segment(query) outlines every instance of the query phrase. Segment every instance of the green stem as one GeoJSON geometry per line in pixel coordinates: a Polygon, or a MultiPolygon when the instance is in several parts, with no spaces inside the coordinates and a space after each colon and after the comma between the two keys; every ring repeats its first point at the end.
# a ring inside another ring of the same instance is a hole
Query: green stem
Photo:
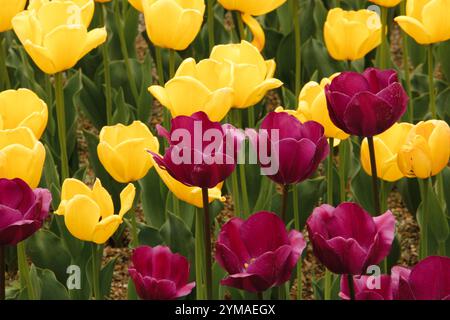
{"type": "Polygon", "coordinates": [[[446,245],[445,241],[439,241],[438,244],[438,255],[443,256],[445,257],[446,255],[446,245]]]}
{"type": "Polygon", "coordinates": [[[381,214],[380,205],[380,201],[378,185],[378,178],[376,162],[375,148],[374,147],[373,137],[367,137],[368,142],[370,159],[371,169],[372,180],[373,196],[374,205],[375,213],[377,216],[381,214]]]}
{"type": "Polygon", "coordinates": [[[7,68],[6,61],[7,53],[6,55],[5,49],[3,45],[3,39],[5,39],[4,34],[3,32],[0,32],[0,71],[2,75],[2,81],[0,84],[3,84],[5,89],[7,89],[11,88],[11,84],[7,68]]]}
{"type": "Polygon", "coordinates": [[[236,19],[238,24],[239,36],[240,40],[246,40],[246,36],[244,24],[242,20],[241,14],[239,12],[235,12],[236,14],[236,19]]]}
{"type": "Polygon", "coordinates": [[[287,223],[287,210],[288,202],[289,188],[289,184],[288,186],[287,184],[282,186],[282,205],[280,214],[281,218],[286,225],[287,223]]]}
{"type": "Polygon", "coordinates": [[[340,197],[340,202],[345,202],[347,197],[346,196],[346,182],[345,169],[347,153],[347,145],[345,145],[349,142],[346,140],[341,140],[339,147],[339,175],[340,197]]]}
{"type": "Polygon", "coordinates": [[[234,215],[237,217],[241,217],[242,215],[242,210],[240,206],[240,198],[239,193],[238,180],[237,171],[236,170],[232,173],[231,177],[232,181],[232,198],[234,206],[234,215]]]}
{"type": "Polygon", "coordinates": [[[433,119],[437,119],[436,104],[435,90],[434,83],[434,74],[433,53],[433,48],[432,44],[430,44],[427,49],[428,53],[428,73],[429,95],[429,110],[433,119]]]}
{"type": "MultiPolygon", "coordinates": [[[[329,143],[330,153],[328,158],[327,167],[327,203],[332,206],[334,203],[333,197],[334,189],[334,185],[333,181],[334,176],[333,167],[334,143],[334,139],[329,137],[329,143]]],[[[327,268],[325,271],[324,288],[324,296],[325,300],[331,300],[331,292],[332,274],[327,268]]]]}
{"type": "Polygon", "coordinates": [[[64,100],[63,77],[62,72],[58,72],[60,73],[55,74],[55,87],[56,107],[58,134],[60,149],[61,173],[61,183],[69,177],[69,166],[67,150],[67,146],[66,133],[67,135],[66,126],[65,104],[64,100]]]}
{"type": "Polygon", "coordinates": [[[0,301],[3,300],[5,300],[5,290],[6,286],[5,275],[6,268],[5,267],[5,246],[1,245],[0,246],[0,301]]]}
{"type": "Polygon", "coordinates": [[[292,0],[294,28],[295,36],[295,90],[295,94],[297,98],[299,95],[301,84],[301,39],[300,22],[300,18],[298,14],[299,9],[297,0],[292,0]]]}
{"type": "Polygon", "coordinates": [[[158,77],[158,81],[160,86],[164,86],[165,82],[164,77],[164,69],[162,55],[162,49],[159,47],[155,46],[156,64],[158,77]]]}
{"type": "Polygon", "coordinates": [[[332,277],[332,273],[327,269],[325,269],[324,284],[324,299],[327,300],[331,300],[331,291],[332,277]]]}
{"type": "Polygon", "coordinates": [[[382,40],[381,44],[380,49],[379,65],[380,69],[386,69],[388,66],[389,53],[388,50],[388,34],[389,36],[388,30],[388,26],[387,22],[388,16],[388,8],[382,6],[381,8],[381,12],[382,34],[382,40]]]}
{"type": "Polygon", "coordinates": [[[249,128],[254,128],[255,126],[255,108],[256,107],[252,106],[247,109],[248,111],[248,122],[249,128]]]}
{"type": "Polygon", "coordinates": [[[246,218],[250,213],[250,207],[248,197],[247,183],[246,176],[245,164],[243,164],[239,166],[240,183],[242,195],[243,213],[246,218]]]}
{"type": "Polygon", "coordinates": [[[353,277],[352,275],[348,274],[347,277],[349,292],[350,298],[351,300],[355,300],[355,293],[353,277]]]}
{"type": "MultiPolygon", "coordinates": [[[[408,102],[408,120],[410,123],[414,123],[414,107],[412,99],[412,93],[410,76],[409,59],[408,37],[406,33],[402,30],[402,46],[403,62],[403,66],[405,81],[406,92],[410,98],[408,102]]],[[[406,15],[406,1],[402,1],[400,5],[400,11],[402,16],[406,15]]]]}
{"type": "Polygon", "coordinates": [[[37,298],[35,289],[31,280],[29,267],[28,264],[25,249],[25,244],[23,241],[17,244],[17,251],[18,265],[20,276],[20,281],[22,289],[25,285],[27,289],[28,299],[31,300],[36,300],[37,298]]]}
{"type": "Polygon", "coordinates": [[[209,51],[211,52],[215,44],[214,22],[214,0],[208,0],[207,5],[207,17],[208,33],[208,37],[209,51]]]}
{"type": "Polygon", "coordinates": [[[175,50],[171,49],[169,49],[169,77],[172,78],[174,77],[175,73],[175,50]]]}
{"type": "Polygon", "coordinates": [[[206,286],[206,300],[212,300],[212,262],[211,249],[212,251],[211,242],[211,232],[210,227],[211,227],[209,211],[209,205],[208,188],[202,188],[203,207],[204,213],[204,237],[205,259],[205,264],[206,286]]]}
{"type": "MultiPolygon", "coordinates": [[[[297,186],[293,186],[293,202],[294,222],[295,230],[301,230],[300,221],[299,199],[298,188],[297,186]]],[[[302,299],[302,290],[303,292],[302,283],[302,263],[301,256],[296,266],[297,284],[297,299],[300,300],[302,299]]]]}
{"type": "Polygon", "coordinates": [[[428,204],[428,196],[427,198],[428,190],[428,186],[429,182],[425,180],[419,179],[418,180],[422,201],[422,208],[421,212],[422,216],[420,228],[420,248],[419,252],[420,260],[424,259],[424,258],[428,257],[428,214],[427,210],[428,204]]]}
{"type": "MultiPolygon", "coordinates": [[[[133,73],[130,62],[129,55],[124,32],[125,28],[124,29],[124,24],[120,16],[120,10],[116,7],[114,11],[115,20],[117,26],[119,39],[121,52],[124,59],[125,66],[128,79],[133,97],[136,106],[138,106],[139,100],[139,95],[135,80],[135,77],[133,77],[133,73]]],[[[119,1],[114,2],[118,5],[119,1]]]]}
{"type": "Polygon", "coordinates": [[[94,243],[91,244],[92,252],[92,257],[91,255],[92,263],[92,276],[93,292],[92,292],[94,300],[102,300],[101,294],[100,291],[99,274],[100,270],[100,263],[99,258],[98,245],[94,243]]]}
{"type": "MultiPolygon", "coordinates": [[[[108,40],[102,46],[102,52],[104,72],[105,88],[106,110],[107,125],[112,125],[112,88],[111,84],[110,63],[108,51],[108,45],[107,47],[108,40]]],[[[105,25],[107,14],[107,10],[105,5],[101,3],[100,7],[101,7],[100,21],[101,27],[105,25]]]]}
{"type": "Polygon", "coordinates": [[[201,211],[198,208],[196,211],[195,247],[195,264],[196,286],[196,296],[197,300],[204,300],[206,296],[204,288],[204,276],[202,267],[204,262],[203,263],[203,258],[205,254],[204,246],[203,241],[203,216],[201,211]]]}
{"type": "Polygon", "coordinates": [[[264,292],[257,292],[257,300],[261,300],[260,301],[264,300],[263,293],[264,292]]]}
{"type": "Polygon", "coordinates": [[[47,74],[44,73],[45,85],[46,93],[47,97],[47,101],[46,101],[49,108],[52,108],[53,104],[53,90],[51,80],[51,76],[47,74]]]}
{"type": "Polygon", "coordinates": [[[131,226],[132,244],[133,248],[135,248],[139,246],[138,236],[138,232],[136,214],[135,210],[132,208],[131,208],[128,214],[131,218],[131,226]]]}

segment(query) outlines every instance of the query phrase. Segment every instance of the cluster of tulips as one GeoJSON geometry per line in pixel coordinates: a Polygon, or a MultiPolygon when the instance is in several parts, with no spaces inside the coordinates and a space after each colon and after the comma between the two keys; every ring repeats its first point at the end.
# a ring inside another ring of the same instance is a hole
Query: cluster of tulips
{"type": "Polygon", "coordinates": [[[222,298],[227,289],[233,298],[302,298],[304,272],[302,262],[308,242],[326,273],[317,282],[316,298],[333,299],[335,290],[341,299],[374,300],[450,300],[450,277],[448,200],[450,144],[448,102],[436,90],[444,85],[434,77],[434,47],[450,39],[449,0],[372,0],[381,11],[342,9],[345,1],[314,1],[328,14],[320,26],[327,56],[320,55],[343,66],[333,74],[316,73],[310,82],[302,83],[308,61],[302,61],[302,1],[292,0],[108,0],[0,0],[0,108],[0,298],[5,299],[5,267],[18,266],[20,283],[8,289],[7,298],[46,299],[59,292],[57,298],[106,298],[109,294],[115,261],[102,266],[104,245],[118,242],[126,233],[133,249],[129,269],[128,298],[175,299],[191,295],[194,290],[196,299],[222,298]],[[401,74],[392,65],[388,37],[393,20],[420,45],[427,45],[428,91],[426,110],[417,121],[407,50],[402,50],[407,65],[401,74]],[[392,188],[421,191],[414,207],[420,230],[419,262],[410,268],[399,266],[393,250],[397,242],[396,218],[386,205],[392,188]],[[273,37],[268,16],[279,14],[278,24],[282,25],[284,14],[290,15],[292,32],[286,37],[295,58],[293,70],[289,70],[292,92],[277,78],[275,59],[264,60],[273,37]],[[98,130],[98,135],[86,132],[90,169],[80,166],[76,128],[83,113],[98,130]],[[132,57],[140,16],[145,28],[140,36],[150,49],[143,61],[132,57]],[[231,198],[235,215],[220,225],[216,216],[224,201],[223,188],[231,198]],[[81,285],[70,288],[65,269],[71,265],[82,267],[81,285]],[[281,93],[284,105],[267,111],[263,102],[269,91],[281,93]],[[152,96],[163,106],[161,124],[152,127],[152,96]],[[38,90],[29,90],[21,82],[35,80],[34,70],[44,85],[38,90]],[[392,15],[400,3],[402,14],[391,20],[392,15]],[[384,274],[372,275],[369,271],[380,266],[384,274]],[[229,42],[216,43],[228,33],[232,34],[229,42]],[[158,84],[153,84],[153,62],[158,84]],[[364,180],[357,188],[351,180],[364,180]],[[244,163],[254,156],[254,166],[244,163]],[[16,59],[21,67],[12,72],[16,59]],[[249,145],[249,158],[243,154],[249,145]]]}

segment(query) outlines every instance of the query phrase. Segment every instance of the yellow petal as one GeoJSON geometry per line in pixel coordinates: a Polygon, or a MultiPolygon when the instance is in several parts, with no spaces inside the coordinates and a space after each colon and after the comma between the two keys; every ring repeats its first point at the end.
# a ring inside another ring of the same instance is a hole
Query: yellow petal
{"type": "Polygon", "coordinates": [[[142,138],[140,139],[134,139],[128,140],[124,142],[117,146],[115,150],[118,157],[123,159],[123,161],[125,168],[125,176],[119,182],[125,183],[139,180],[145,176],[152,165],[150,160],[148,154],[147,150],[158,151],[153,147],[146,142],[146,139],[142,138]]]}
{"type": "Polygon", "coordinates": [[[450,39],[450,22],[449,18],[450,8],[450,1],[446,0],[434,0],[428,2],[424,7],[422,13],[422,21],[425,29],[430,36],[433,43],[444,41],[450,39]]]}
{"type": "Polygon", "coordinates": [[[67,228],[72,235],[77,238],[84,241],[92,241],[95,228],[98,223],[101,216],[99,206],[89,197],[85,195],[77,195],[67,203],[64,218],[65,223],[67,228]]]}
{"type": "Polygon", "coordinates": [[[97,147],[97,152],[99,159],[103,166],[112,177],[117,181],[122,183],[129,182],[126,177],[127,175],[126,170],[126,166],[123,159],[119,155],[114,148],[113,148],[106,142],[101,141],[97,147]]]}
{"type": "Polygon", "coordinates": [[[42,27],[36,17],[36,15],[29,11],[24,11],[16,15],[12,20],[12,24],[14,31],[21,42],[25,43],[27,40],[37,44],[41,44],[43,35],[42,27]]]}
{"type": "Polygon", "coordinates": [[[115,233],[122,222],[122,218],[117,215],[113,215],[103,219],[98,223],[96,225],[93,231],[92,240],[90,240],[98,244],[103,244],[115,233]]]}
{"type": "Polygon", "coordinates": [[[100,45],[106,42],[107,36],[106,28],[104,27],[102,28],[97,28],[92,30],[88,32],[85,44],[84,45],[83,49],[78,59],[82,58],[88,53],[99,46],[100,45]]]}
{"type": "Polygon", "coordinates": [[[254,88],[254,90],[250,93],[245,102],[242,106],[252,106],[256,104],[261,101],[269,90],[272,90],[280,87],[284,84],[280,80],[273,78],[264,81],[260,84],[254,88]]]}
{"type": "Polygon", "coordinates": [[[13,0],[15,1],[7,0],[2,0],[0,3],[1,10],[0,13],[0,32],[3,32],[12,28],[12,26],[11,21],[13,17],[21,11],[24,10],[26,4],[26,0],[13,0]]]}
{"type": "Polygon", "coordinates": [[[62,187],[61,194],[61,202],[55,214],[64,215],[68,201],[75,197],[77,195],[84,195],[88,197],[92,198],[92,192],[89,187],[79,180],[70,178],[64,180],[62,187]]]}
{"type": "Polygon", "coordinates": [[[167,93],[165,88],[157,85],[154,85],[148,88],[148,89],[151,94],[165,107],[171,111],[172,109],[172,105],[170,101],[170,99],[167,93]]]}
{"type": "Polygon", "coordinates": [[[141,12],[143,12],[143,9],[142,0],[128,0],[129,3],[137,10],[141,12]]]}
{"type": "Polygon", "coordinates": [[[92,191],[92,197],[99,207],[102,219],[114,214],[114,208],[112,199],[110,195],[107,190],[103,187],[100,180],[96,178],[92,191]]]}
{"type": "Polygon", "coordinates": [[[402,0],[370,0],[370,2],[372,2],[381,6],[388,7],[393,7],[399,4],[402,0]]]}
{"type": "Polygon", "coordinates": [[[121,206],[119,214],[118,214],[121,219],[131,208],[132,208],[135,196],[136,191],[134,185],[130,183],[131,184],[128,184],[126,188],[123,189],[120,195],[121,206]]]}
{"type": "Polygon", "coordinates": [[[241,15],[244,22],[249,28],[253,35],[253,39],[252,44],[260,51],[264,50],[265,42],[265,36],[264,31],[258,21],[250,15],[245,13],[241,15]]]}
{"type": "Polygon", "coordinates": [[[267,0],[263,1],[259,0],[219,0],[219,3],[227,9],[230,10],[235,10],[247,13],[255,16],[259,15],[263,15],[269,12],[274,10],[287,1],[285,0],[267,0]]]}
{"type": "Polygon", "coordinates": [[[420,44],[428,44],[432,42],[430,35],[427,32],[424,26],[420,21],[408,16],[399,16],[394,19],[405,32],[410,36],[417,42],[420,44]]]}
{"type": "Polygon", "coordinates": [[[450,154],[450,129],[448,125],[445,121],[437,120],[435,122],[435,127],[430,136],[428,142],[430,149],[432,160],[432,174],[435,175],[441,171],[448,165],[450,154]]]}
{"type": "Polygon", "coordinates": [[[426,140],[421,135],[417,135],[408,142],[408,143],[402,146],[398,154],[398,166],[405,176],[410,177],[415,177],[423,179],[430,177],[432,174],[432,164],[431,153],[428,145],[426,140]]]}
{"type": "Polygon", "coordinates": [[[230,88],[222,88],[211,93],[208,98],[204,106],[204,111],[209,117],[211,121],[219,122],[224,119],[227,114],[233,105],[234,99],[234,91],[230,88]]]}
{"type": "Polygon", "coordinates": [[[37,66],[44,72],[48,74],[53,74],[59,71],[53,62],[52,56],[50,52],[47,48],[33,44],[31,41],[28,40],[23,43],[25,49],[37,66]]]}

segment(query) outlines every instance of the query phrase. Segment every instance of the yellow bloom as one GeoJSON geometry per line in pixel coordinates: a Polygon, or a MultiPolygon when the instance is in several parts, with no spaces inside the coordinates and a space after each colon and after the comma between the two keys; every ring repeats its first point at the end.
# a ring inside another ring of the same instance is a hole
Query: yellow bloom
{"type": "Polygon", "coordinates": [[[0,0],[0,32],[3,32],[11,29],[12,28],[11,21],[14,16],[24,9],[27,1],[25,0],[0,0]]]}
{"type": "Polygon", "coordinates": [[[264,61],[264,59],[256,47],[246,41],[243,41],[239,44],[216,45],[213,49],[210,56],[211,59],[221,62],[230,61],[233,65],[233,69],[234,79],[233,83],[234,95],[234,101],[233,106],[236,108],[246,108],[254,105],[263,99],[265,95],[268,91],[279,87],[283,84],[280,80],[273,78],[275,72],[276,64],[274,60],[270,60],[264,61]]]}
{"type": "Polygon", "coordinates": [[[150,87],[149,90],[154,97],[158,99],[160,103],[169,109],[173,117],[184,115],[189,116],[198,111],[204,111],[212,121],[221,121],[226,115],[233,105],[233,66],[228,62],[219,62],[209,59],[202,60],[197,65],[194,59],[188,58],[181,63],[173,79],[167,82],[164,87],[155,85],[150,87]]]}
{"type": "Polygon", "coordinates": [[[12,21],[13,27],[16,34],[24,46],[25,49],[39,68],[46,73],[52,74],[72,68],[80,59],[90,51],[99,45],[105,42],[107,34],[105,28],[98,28],[88,32],[87,28],[92,18],[93,7],[94,5],[93,0],[63,1],[51,1],[51,2],[40,0],[31,3],[32,8],[22,12],[15,16],[12,21]],[[77,3],[85,3],[81,8],[77,3]]]}
{"type": "Polygon", "coordinates": [[[345,11],[340,8],[334,8],[329,11],[324,27],[324,37],[326,46],[331,56],[337,60],[357,60],[362,58],[381,43],[381,31],[382,27],[379,15],[375,12],[366,9],[357,11],[345,11]]]}
{"type": "Polygon", "coordinates": [[[41,177],[45,159],[46,152],[44,146],[35,137],[33,133],[29,128],[23,127],[7,130],[0,130],[0,178],[5,178],[10,179],[19,178],[23,180],[32,188],[36,188],[38,185],[41,177]]]}
{"type": "Polygon", "coordinates": [[[410,177],[415,177],[423,179],[436,175],[446,167],[448,163],[450,155],[450,126],[444,121],[438,120],[421,121],[412,128],[407,138],[406,143],[401,146],[398,156],[398,166],[405,176],[410,177]]]}
{"type": "Polygon", "coordinates": [[[420,44],[427,44],[450,40],[450,21],[449,17],[450,9],[450,0],[408,0],[406,7],[406,16],[399,16],[395,18],[395,20],[405,32],[416,40],[420,44]]]}
{"type": "MultiPolygon", "coordinates": [[[[345,140],[350,136],[334,125],[329,116],[324,88],[327,84],[331,83],[331,80],[339,74],[335,74],[328,78],[323,78],[320,83],[320,84],[314,81],[311,81],[304,85],[299,95],[299,102],[297,110],[286,110],[281,107],[276,108],[276,112],[286,112],[298,118],[302,122],[311,121],[315,121],[321,124],[325,130],[325,136],[328,138],[333,138],[338,140],[345,140]]],[[[334,141],[337,145],[339,141],[334,141]]]]}
{"type": "Polygon", "coordinates": [[[230,10],[235,10],[252,15],[263,15],[269,12],[274,10],[284,4],[287,0],[227,0],[217,0],[225,9],[230,10]]]}
{"type": "Polygon", "coordinates": [[[0,129],[13,129],[17,127],[27,127],[31,129],[37,139],[39,140],[46,127],[48,118],[48,111],[46,103],[42,100],[33,92],[27,89],[20,89],[18,90],[9,90],[0,92],[0,129]]]}
{"type": "Polygon", "coordinates": [[[264,50],[265,42],[265,36],[264,31],[260,24],[259,23],[254,17],[249,14],[245,13],[241,14],[243,22],[248,26],[253,35],[253,39],[252,44],[260,51],[264,50]]]}
{"type": "MultiPolygon", "coordinates": [[[[155,169],[160,177],[166,185],[171,192],[179,199],[199,208],[203,208],[202,196],[202,192],[201,188],[197,187],[189,187],[173,178],[167,171],[162,169],[154,162],[153,157],[149,157],[153,163],[155,169]]],[[[210,203],[215,200],[225,201],[225,197],[222,196],[221,190],[223,183],[220,183],[214,188],[208,190],[209,198],[210,203]]]]}
{"type": "Polygon", "coordinates": [[[135,196],[135,189],[134,185],[130,183],[123,190],[120,195],[121,207],[118,215],[114,214],[114,208],[111,196],[108,192],[102,185],[99,179],[96,179],[95,183],[92,189],[79,180],[73,179],[66,179],[63,184],[61,194],[61,202],[55,214],[63,215],[66,227],[73,236],[81,240],[94,242],[98,244],[103,244],[114,234],[123,221],[123,217],[132,207],[135,196]]]}
{"type": "Polygon", "coordinates": [[[146,26],[147,33],[152,43],[159,47],[177,50],[184,50],[192,43],[200,30],[203,21],[203,17],[205,10],[205,5],[204,0],[142,0],[140,4],[135,3],[136,8],[143,10],[146,26]]]}
{"type": "Polygon", "coordinates": [[[142,1],[145,1],[143,0],[128,0],[129,3],[137,10],[141,12],[145,11],[143,9],[142,1]]]}
{"type": "MultiPolygon", "coordinates": [[[[401,172],[397,163],[397,155],[400,149],[405,142],[409,133],[413,127],[413,125],[409,123],[397,123],[381,134],[373,137],[374,143],[377,171],[378,177],[383,180],[392,182],[401,179],[405,175],[401,172]]],[[[367,138],[365,138],[362,143],[361,148],[361,163],[363,168],[368,175],[371,175],[371,171],[370,158],[367,138]]]]}
{"type": "Polygon", "coordinates": [[[159,143],[156,137],[154,137],[146,125],[139,121],[134,121],[131,125],[127,126],[120,124],[112,126],[104,126],[99,134],[100,142],[97,148],[99,159],[102,164],[111,176],[118,182],[125,183],[139,180],[145,176],[152,165],[150,158],[152,158],[148,156],[147,149],[157,153],[159,149],[159,143]]]}
{"type": "Polygon", "coordinates": [[[109,2],[112,0],[95,0],[96,2],[103,3],[109,2]]]}
{"type": "Polygon", "coordinates": [[[402,0],[368,0],[371,2],[384,7],[393,7],[398,5],[402,0]]]}

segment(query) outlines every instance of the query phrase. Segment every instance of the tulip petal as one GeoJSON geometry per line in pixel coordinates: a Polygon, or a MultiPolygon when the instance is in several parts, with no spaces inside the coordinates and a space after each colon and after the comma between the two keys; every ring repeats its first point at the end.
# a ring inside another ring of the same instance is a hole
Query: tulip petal
{"type": "Polygon", "coordinates": [[[83,49],[80,54],[78,58],[79,59],[83,58],[85,55],[102,44],[106,42],[107,38],[107,32],[105,27],[101,28],[97,28],[92,30],[87,33],[86,41],[85,41],[83,49]]]}
{"type": "Polygon", "coordinates": [[[402,30],[414,39],[414,40],[420,44],[429,44],[433,41],[430,36],[426,30],[424,25],[418,20],[412,17],[406,16],[397,16],[394,20],[398,23],[402,30]]]}
{"type": "Polygon", "coordinates": [[[149,92],[164,106],[170,110],[172,113],[172,104],[168,95],[165,88],[157,85],[153,85],[148,88],[149,92]]]}
{"type": "Polygon", "coordinates": [[[265,80],[254,88],[246,99],[244,104],[240,106],[242,108],[243,106],[247,107],[252,106],[256,104],[262,100],[267,93],[268,91],[281,87],[283,84],[283,82],[279,80],[274,78],[270,78],[265,80]]]}
{"type": "Polygon", "coordinates": [[[35,44],[28,40],[23,43],[25,49],[32,59],[37,66],[44,72],[48,74],[54,74],[59,71],[56,65],[53,60],[51,52],[46,48],[35,44]]]}
{"type": "Polygon", "coordinates": [[[441,42],[450,39],[450,22],[448,16],[448,12],[450,12],[450,2],[447,0],[434,0],[429,2],[423,7],[422,16],[422,21],[425,29],[431,36],[432,42],[441,42]]]}
{"type": "Polygon", "coordinates": [[[122,183],[126,183],[130,181],[127,178],[126,166],[123,160],[119,155],[109,144],[101,140],[97,147],[97,153],[100,161],[105,168],[112,177],[117,181],[122,183]]]}
{"type": "Polygon", "coordinates": [[[102,219],[104,219],[114,214],[114,209],[113,202],[111,196],[108,192],[102,185],[99,179],[96,179],[92,191],[92,195],[93,199],[97,204],[99,206],[102,219]]]}
{"type": "Polygon", "coordinates": [[[395,218],[391,211],[386,211],[383,215],[372,218],[377,228],[377,235],[375,236],[375,240],[372,247],[369,251],[367,265],[377,264],[381,262],[390,252],[395,235],[395,218]]]}
{"type": "Polygon", "coordinates": [[[98,223],[96,225],[92,235],[92,241],[98,244],[104,244],[117,230],[119,226],[122,222],[122,218],[117,215],[112,215],[103,219],[98,223]]]}
{"type": "Polygon", "coordinates": [[[92,241],[95,228],[99,221],[101,216],[99,207],[92,199],[85,195],[75,195],[67,204],[65,210],[64,218],[67,228],[72,235],[77,238],[84,241],[92,241]]]}
{"type": "Polygon", "coordinates": [[[243,21],[249,28],[253,35],[253,39],[252,44],[260,51],[264,50],[265,42],[265,36],[264,31],[258,21],[249,14],[245,13],[242,13],[241,16],[243,21]]]}
{"type": "Polygon", "coordinates": [[[221,227],[221,231],[218,237],[218,244],[225,247],[231,251],[237,257],[239,266],[242,268],[244,264],[250,260],[250,255],[247,249],[244,241],[241,237],[241,229],[244,222],[241,218],[233,218],[221,227]]]}
{"type": "Polygon", "coordinates": [[[131,183],[129,183],[122,191],[120,194],[120,200],[121,206],[119,214],[118,214],[121,218],[132,208],[135,197],[136,190],[135,186],[131,183]]]}
{"type": "Polygon", "coordinates": [[[446,298],[450,293],[450,258],[446,257],[431,256],[418,263],[411,271],[408,281],[412,291],[414,294],[416,300],[440,300],[446,298]]]}
{"type": "Polygon", "coordinates": [[[243,273],[236,274],[232,274],[228,276],[220,282],[221,285],[226,286],[232,287],[245,290],[249,292],[261,292],[266,290],[271,287],[271,284],[266,282],[266,280],[260,276],[255,274],[243,273]]]}
{"type": "Polygon", "coordinates": [[[224,245],[220,243],[216,243],[215,259],[218,264],[230,274],[240,273],[244,271],[244,263],[238,259],[234,252],[224,245]]]}

